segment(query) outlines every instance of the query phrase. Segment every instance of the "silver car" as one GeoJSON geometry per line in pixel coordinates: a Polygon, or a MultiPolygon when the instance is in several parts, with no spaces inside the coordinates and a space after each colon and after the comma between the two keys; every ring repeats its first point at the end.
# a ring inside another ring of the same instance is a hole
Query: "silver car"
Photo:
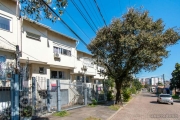
{"type": "Polygon", "coordinates": [[[158,103],[171,103],[172,106],[173,104],[173,99],[171,95],[169,94],[159,94],[157,100],[158,103]]]}

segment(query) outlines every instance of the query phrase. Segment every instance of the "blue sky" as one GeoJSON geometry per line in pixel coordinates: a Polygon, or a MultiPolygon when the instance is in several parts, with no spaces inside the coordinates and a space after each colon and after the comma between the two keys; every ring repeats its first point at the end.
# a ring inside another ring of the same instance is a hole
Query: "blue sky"
{"type": "MultiPolygon", "coordinates": [[[[160,18],[164,21],[165,26],[166,30],[168,28],[175,27],[180,28],[180,0],[110,0],[96,0],[99,7],[105,20],[108,26],[111,22],[113,18],[121,18],[122,14],[125,14],[130,7],[141,8],[139,7],[143,6],[143,10],[148,10],[153,20],[156,20],[160,18]]],[[[65,9],[64,13],[61,17],[82,39],[88,44],[96,35],[86,22],[70,0],[68,0],[68,5],[65,9]]],[[[171,78],[171,74],[174,69],[175,65],[176,62],[180,63],[180,42],[177,42],[179,43],[175,45],[168,48],[166,49],[170,51],[169,57],[168,58],[163,60],[163,65],[153,72],[141,72],[135,77],[156,77],[154,76],[161,77],[163,73],[165,75],[165,79],[168,80],[171,78]]],[[[89,14],[94,23],[98,29],[104,26],[105,25],[96,7],[96,5],[93,0],[81,0],[81,1],[89,14]]],[[[49,26],[53,29],[67,35],[77,39],[77,37],[71,32],[59,21],[53,23],[47,20],[42,20],[41,22],[49,26]]],[[[93,24],[78,0],[73,0],[77,5],[86,17],[93,27],[93,24]]],[[[84,51],[89,53],[89,52],[86,48],[86,46],[80,42],[78,43],[77,49],[84,51]]],[[[54,8],[53,5],[52,8],[54,8]]]]}

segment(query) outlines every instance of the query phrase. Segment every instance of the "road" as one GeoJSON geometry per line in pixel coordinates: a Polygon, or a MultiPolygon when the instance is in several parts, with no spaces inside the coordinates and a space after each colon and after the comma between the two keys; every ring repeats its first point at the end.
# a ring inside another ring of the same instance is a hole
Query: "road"
{"type": "Polygon", "coordinates": [[[180,120],[180,101],[178,100],[174,100],[174,105],[168,104],[160,104],[155,101],[157,101],[157,97],[155,95],[144,91],[140,94],[138,95],[131,101],[122,109],[110,120],[180,120]]]}

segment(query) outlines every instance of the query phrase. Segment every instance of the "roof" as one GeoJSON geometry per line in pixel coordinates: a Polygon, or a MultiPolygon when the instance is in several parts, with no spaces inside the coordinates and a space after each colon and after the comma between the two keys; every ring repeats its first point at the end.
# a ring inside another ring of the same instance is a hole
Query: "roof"
{"type": "Polygon", "coordinates": [[[72,40],[75,41],[79,41],[77,39],[73,38],[59,32],[52,29],[50,29],[52,28],[41,23],[35,21],[27,18],[26,17],[22,17],[24,18],[22,19],[33,23],[45,28],[52,32],[53,32],[67,38],[72,40]]]}
{"type": "Polygon", "coordinates": [[[79,50],[76,51],[81,52],[92,56],[94,55],[89,53],[79,50]]]}

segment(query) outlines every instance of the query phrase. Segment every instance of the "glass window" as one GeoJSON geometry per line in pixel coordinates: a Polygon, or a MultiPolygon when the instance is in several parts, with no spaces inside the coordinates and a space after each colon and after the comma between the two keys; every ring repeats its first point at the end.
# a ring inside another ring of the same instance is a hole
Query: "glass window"
{"type": "Polygon", "coordinates": [[[68,55],[68,50],[64,49],[63,48],[63,53],[64,55],[68,55]]]}
{"type": "Polygon", "coordinates": [[[59,71],[59,78],[63,78],[63,74],[62,71],[59,71]]]}
{"type": "Polygon", "coordinates": [[[57,71],[51,71],[51,78],[58,78],[57,73],[57,71]]]}
{"type": "Polygon", "coordinates": [[[169,95],[160,95],[160,97],[172,97],[169,95]]]}
{"type": "Polygon", "coordinates": [[[58,47],[54,47],[54,48],[53,52],[56,53],[58,53],[58,47]]]}
{"type": "Polygon", "coordinates": [[[1,16],[0,17],[0,28],[10,31],[10,20],[1,16]]]}
{"type": "Polygon", "coordinates": [[[51,78],[63,78],[64,80],[64,72],[62,71],[51,71],[51,78]]]}

